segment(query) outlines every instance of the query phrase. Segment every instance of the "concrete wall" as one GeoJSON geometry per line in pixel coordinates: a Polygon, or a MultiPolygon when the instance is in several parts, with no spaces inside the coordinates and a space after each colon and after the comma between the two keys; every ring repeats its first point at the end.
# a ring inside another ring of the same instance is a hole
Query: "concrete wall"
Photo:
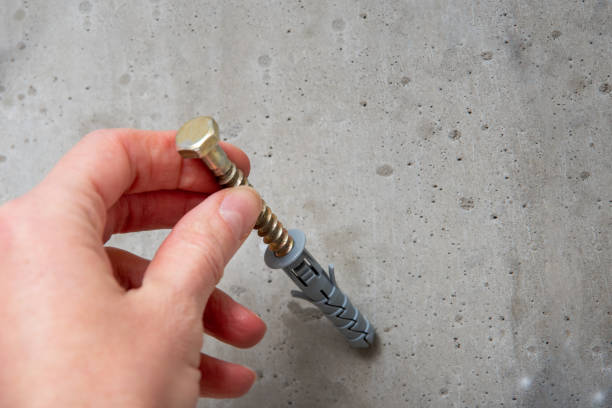
{"type": "MultiPolygon", "coordinates": [[[[221,287],[263,316],[270,329],[263,342],[253,350],[237,351],[208,339],[204,350],[220,357],[247,364],[259,372],[259,380],[247,397],[232,401],[201,402],[202,407],[381,407],[414,406],[457,407],[612,406],[612,54],[612,2],[604,0],[582,1],[305,1],[86,1],[2,0],[0,8],[0,203],[24,192],[37,183],[65,151],[89,131],[103,127],[176,128],[193,116],[206,113],[217,118],[224,136],[251,155],[253,183],[287,225],[305,230],[311,252],[323,263],[334,261],[340,285],[378,328],[378,346],[368,354],[352,351],[316,309],[289,296],[292,283],[282,272],[266,269],[257,237],[251,237],[227,269],[221,287]]],[[[115,237],[111,243],[150,257],[168,231],[115,237]]]]}

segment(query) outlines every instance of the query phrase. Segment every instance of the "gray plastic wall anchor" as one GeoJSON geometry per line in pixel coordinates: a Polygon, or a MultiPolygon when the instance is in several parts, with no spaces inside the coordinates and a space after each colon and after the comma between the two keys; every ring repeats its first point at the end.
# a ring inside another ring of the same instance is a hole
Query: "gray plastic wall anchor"
{"type": "Polygon", "coordinates": [[[304,233],[298,229],[288,230],[294,241],[293,249],[286,255],[279,258],[268,248],[264,257],[266,264],[273,269],[283,269],[287,274],[302,291],[291,291],[294,297],[300,298],[308,301],[320,309],[348,341],[352,347],[367,348],[373,345],[375,336],[375,330],[366,317],[361,314],[357,308],[353,306],[348,298],[339,288],[336,282],[333,264],[329,266],[329,276],[305,248],[306,240],[304,233]]]}

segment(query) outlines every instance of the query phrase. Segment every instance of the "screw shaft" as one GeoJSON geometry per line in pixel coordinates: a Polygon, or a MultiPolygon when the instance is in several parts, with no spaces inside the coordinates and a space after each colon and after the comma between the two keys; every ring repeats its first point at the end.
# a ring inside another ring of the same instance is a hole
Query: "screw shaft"
{"type": "MultiPolygon", "coordinates": [[[[264,243],[268,244],[270,249],[278,257],[282,257],[289,253],[293,246],[293,239],[289,234],[287,230],[264,201],[262,210],[253,229],[258,229],[258,235],[263,238],[264,243]]],[[[245,185],[251,186],[247,178],[244,174],[234,163],[230,161],[231,164],[225,172],[217,177],[218,182],[223,187],[233,187],[245,185]]]]}

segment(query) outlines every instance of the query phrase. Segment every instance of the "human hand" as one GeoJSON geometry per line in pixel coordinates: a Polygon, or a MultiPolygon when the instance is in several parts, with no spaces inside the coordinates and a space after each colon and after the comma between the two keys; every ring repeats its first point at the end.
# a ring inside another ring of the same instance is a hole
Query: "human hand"
{"type": "MultiPolygon", "coordinates": [[[[33,191],[0,207],[0,369],[0,406],[144,406],[185,407],[195,405],[198,396],[233,397],[246,393],[256,377],[249,368],[215,359],[200,353],[204,332],[236,347],[250,347],[262,339],[266,326],[258,317],[215,287],[223,273],[223,268],[250,232],[261,209],[261,199],[250,187],[220,190],[213,176],[199,160],[184,160],[175,152],[174,133],[117,129],[97,131],[83,138],[33,191]],[[128,252],[103,246],[113,233],[126,232],[174,227],[150,262],[128,252]]],[[[222,144],[228,155],[247,174],[250,165],[245,154],[229,144],[222,144]]]]}

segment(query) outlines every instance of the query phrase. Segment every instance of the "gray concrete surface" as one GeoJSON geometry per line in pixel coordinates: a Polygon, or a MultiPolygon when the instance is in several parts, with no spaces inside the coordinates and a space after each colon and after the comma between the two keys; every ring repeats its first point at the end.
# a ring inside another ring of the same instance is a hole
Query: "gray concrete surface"
{"type": "MultiPolygon", "coordinates": [[[[252,236],[228,267],[221,287],[262,315],[270,328],[263,342],[253,350],[235,350],[207,339],[206,352],[249,365],[260,374],[250,394],[238,400],[200,402],[202,406],[227,407],[477,407],[612,407],[612,54],[612,3],[608,1],[302,1],[83,1],[3,0],[0,4],[0,203],[23,193],[39,181],[65,151],[89,131],[103,127],[175,128],[198,113],[216,116],[225,138],[248,152],[252,160],[252,181],[287,225],[305,230],[312,253],[323,263],[335,262],[340,284],[378,328],[378,347],[368,354],[352,351],[313,307],[290,298],[291,282],[280,272],[266,269],[258,241],[252,236]]],[[[151,258],[167,231],[115,237],[111,243],[151,258]]]]}

